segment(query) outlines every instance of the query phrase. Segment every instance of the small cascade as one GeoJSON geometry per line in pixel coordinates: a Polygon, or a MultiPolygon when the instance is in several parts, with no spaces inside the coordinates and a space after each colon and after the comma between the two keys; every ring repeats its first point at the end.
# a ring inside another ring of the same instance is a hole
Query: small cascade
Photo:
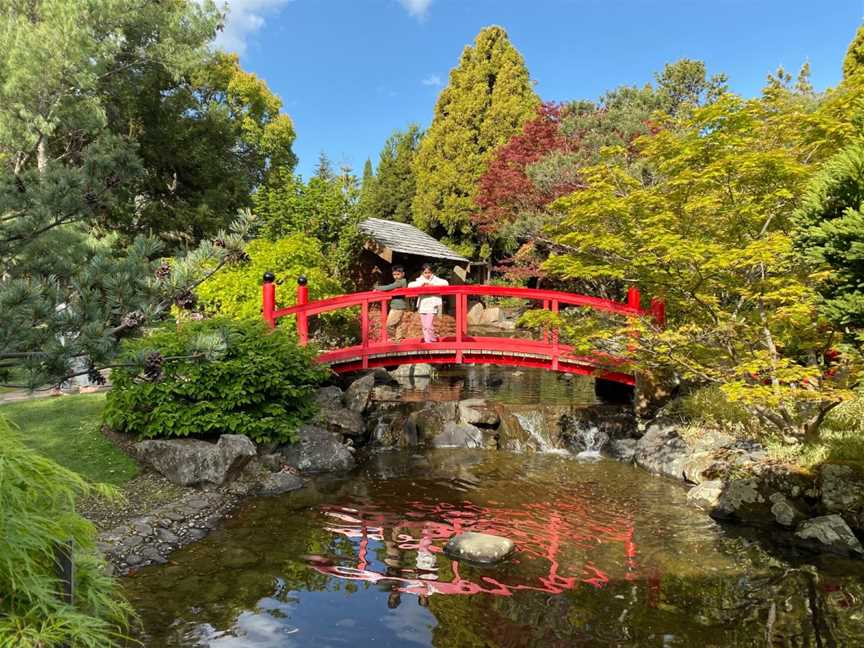
{"type": "Polygon", "coordinates": [[[532,440],[536,442],[538,451],[542,453],[549,453],[566,454],[566,450],[553,446],[549,441],[544,434],[544,417],[542,411],[530,411],[528,412],[514,412],[514,415],[523,429],[529,434],[532,440]]]}
{"type": "Polygon", "coordinates": [[[609,439],[609,435],[597,426],[588,424],[579,427],[573,431],[572,438],[576,447],[581,447],[585,448],[577,453],[577,457],[584,458],[601,458],[600,450],[605,446],[609,439]]]}

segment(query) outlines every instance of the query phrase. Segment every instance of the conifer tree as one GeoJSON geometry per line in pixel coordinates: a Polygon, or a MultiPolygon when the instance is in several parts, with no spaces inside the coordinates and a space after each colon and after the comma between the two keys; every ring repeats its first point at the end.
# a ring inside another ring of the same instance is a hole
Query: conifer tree
{"type": "Polygon", "coordinates": [[[370,198],[376,178],[372,166],[371,160],[368,157],[364,166],[360,189],[360,194],[358,208],[361,216],[366,217],[375,216],[375,214],[370,212],[369,207],[370,198]]]}
{"type": "Polygon", "coordinates": [[[493,150],[519,132],[525,122],[534,116],[539,100],[534,91],[522,55],[512,46],[504,29],[494,26],[481,30],[472,46],[467,46],[463,52],[458,66],[451,71],[448,85],[438,97],[431,126],[421,142],[414,165],[418,190],[412,203],[413,219],[418,226],[436,235],[443,235],[467,253],[472,252],[477,240],[469,215],[475,210],[474,200],[478,180],[484,172],[493,150]]]}
{"type": "Polygon", "coordinates": [[[864,63],[864,24],[857,31],[855,36],[849,46],[843,62],[843,76],[844,80],[849,78],[862,71],[862,63],[864,63]]]}
{"type": "Polygon", "coordinates": [[[377,176],[371,191],[364,215],[402,222],[411,222],[411,207],[416,191],[416,180],[412,166],[420,142],[421,132],[418,125],[412,123],[406,131],[395,131],[386,141],[379,158],[377,176]]]}

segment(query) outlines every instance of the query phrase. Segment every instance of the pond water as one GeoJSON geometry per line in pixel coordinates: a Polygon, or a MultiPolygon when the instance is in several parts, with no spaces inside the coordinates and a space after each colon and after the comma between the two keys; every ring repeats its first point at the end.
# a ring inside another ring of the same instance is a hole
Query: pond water
{"type": "Polygon", "coordinates": [[[616,462],[582,462],[556,455],[521,456],[479,451],[438,451],[417,454],[382,451],[351,478],[321,480],[303,492],[249,502],[222,530],[175,555],[173,565],[145,569],[124,583],[144,622],[144,645],[156,647],[399,646],[848,646],[864,644],[864,572],[857,564],[829,560],[819,571],[771,556],[755,540],[733,535],[687,504],[681,486],[616,462]],[[507,535],[518,544],[514,557],[494,567],[478,567],[449,560],[441,551],[450,535],[468,529],[507,535]]]}
{"type": "MultiPolygon", "coordinates": [[[[142,617],[139,638],[145,646],[236,648],[356,646],[516,647],[527,646],[864,646],[864,567],[858,562],[824,558],[808,563],[778,554],[764,535],[720,525],[686,503],[685,486],[612,461],[583,461],[561,454],[517,454],[467,450],[404,451],[380,450],[351,475],[319,478],[299,492],[247,501],[223,527],[202,541],[174,554],[169,565],[144,569],[123,581],[130,599],[142,617]],[[504,535],[516,541],[516,553],[498,565],[482,567],[450,560],[441,552],[449,537],[466,529],[504,535]]],[[[590,381],[559,381],[560,397],[575,403],[594,401],[590,381]]],[[[495,381],[487,396],[530,400],[517,381],[495,381]]],[[[533,397],[548,393],[543,378],[527,376],[522,385],[540,385],[533,397]]],[[[433,381],[440,386],[458,383],[458,377],[444,375],[433,381]]],[[[472,393],[471,380],[462,377],[460,396],[472,393]]]]}

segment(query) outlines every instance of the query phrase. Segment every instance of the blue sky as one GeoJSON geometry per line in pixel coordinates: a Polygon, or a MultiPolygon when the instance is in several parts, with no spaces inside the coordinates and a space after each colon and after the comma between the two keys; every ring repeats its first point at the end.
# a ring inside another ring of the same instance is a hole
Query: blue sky
{"type": "Polygon", "coordinates": [[[666,63],[684,57],[705,60],[711,72],[727,72],[732,90],[749,97],[759,92],[767,73],[782,65],[795,73],[805,61],[811,62],[813,84],[820,90],[839,82],[843,55],[864,15],[863,0],[232,0],[227,28],[220,38],[221,46],[240,53],[243,67],[261,76],[282,99],[296,126],[299,172],[308,177],[323,150],[337,164],[347,163],[359,171],[368,156],[375,164],[383,142],[393,130],[415,122],[428,127],[438,93],[464,48],[484,25],[501,24],[524,57],[539,94],[544,100],[590,99],[621,84],[643,85],[666,63]]]}

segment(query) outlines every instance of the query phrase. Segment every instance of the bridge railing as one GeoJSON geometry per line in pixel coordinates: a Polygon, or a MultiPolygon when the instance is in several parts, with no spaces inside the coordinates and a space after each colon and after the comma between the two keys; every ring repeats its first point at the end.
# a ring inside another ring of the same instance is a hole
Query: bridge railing
{"type": "MultiPolygon", "coordinates": [[[[345,308],[360,307],[361,344],[348,348],[322,354],[322,360],[333,362],[353,356],[360,356],[363,369],[367,366],[370,352],[384,353],[400,351],[428,351],[431,347],[406,341],[398,345],[389,341],[386,324],[389,301],[397,297],[420,297],[426,295],[455,296],[455,336],[435,344],[433,348],[453,351],[455,363],[462,362],[463,354],[490,348],[494,351],[529,354],[544,353],[550,356],[552,370],[557,370],[563,355],[591,364],[591,359],[572,357],[570,347],[559,343],[557,328],[544,332],[543,342],[512,338],[478,338],[468,336],[468,297],[474,296],[519,298],[540,303],[543,309],[557,314],[562,307],[577,306],[626,317],[651,317],[660,326],[665,325],[665,303],[657,298],[651,299],[649,309],[641,308],[641,295],[637,286],[629,289],[626,301],[621,302],[586,295],[548,290],[515,287],[480,285],[455,285],[435,287],[409,288],[387,291],[367,291],[333,297],[310,302],[308,298],[308,286],[304,276],[298,280],[295,305],[277,310],[275,276],[266,272],[262,289],[262,316],[271,328],[279,318],[292,315],[296,316],[297,335],[301,344],[309,343],[309,317],[345,308]],[[370,308],[373,304],[378,306],[380,323],[378,339],[370,339],[370,308]]],[[[615,358],[607,358],[614,365],[615,358]]]]}

